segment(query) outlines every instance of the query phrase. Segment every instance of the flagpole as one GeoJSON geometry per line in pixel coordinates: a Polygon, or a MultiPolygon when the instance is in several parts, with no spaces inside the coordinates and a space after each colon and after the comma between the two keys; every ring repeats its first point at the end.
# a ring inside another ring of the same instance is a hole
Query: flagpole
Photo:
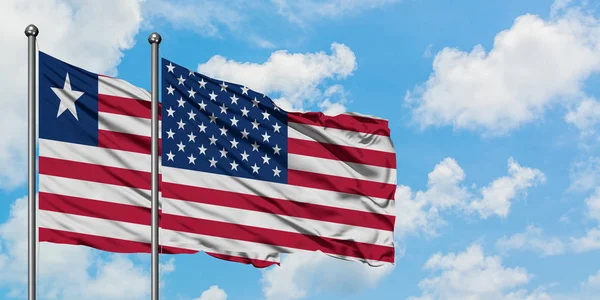
{"type": "Polygon", "coordinates": [[[37,240],[36,213],[36,119],[36,53],[36,38],[39,32],[38,28],[32,24],[27,26],[24,32],[28,39],[28,300],[36,300],[36,244],[37,240]]]}
{"type": "Polygon", "coordinates": [[[159,300],[159,231],[158,224],[159,219],[158,212],[159,204],[158,183],[159,185],[158,177],[159,173],[158,166],[159,161],[158,144],[159,129],[158,122],[158,97],[159,87],[158,83],[159,59],[159,45],[162,39],[158,33],[154,32],[149,36],[148,40],[151,45],[151,114],[151,178],[152,182],[151,187],[151,240],[151,282],[151,300],[159,300]]]}

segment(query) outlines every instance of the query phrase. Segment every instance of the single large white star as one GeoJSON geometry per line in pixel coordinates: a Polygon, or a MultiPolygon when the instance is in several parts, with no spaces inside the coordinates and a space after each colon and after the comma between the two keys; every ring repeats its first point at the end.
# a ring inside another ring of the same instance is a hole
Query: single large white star
{"type": "Polygon", "coordinates": [[[230,97],[232,104],[239,104],[236,102],[240,99],[238,98],[237,98],[235,94],[231,97],[230,97]]]}
{"type": "Polygon", "coordinates": [[[280,171],[276,165],[276,167],[274,170],[273,168],[274,176],[279,177],[280,177],[280,175],[281,169],[280,171]]]}
{"type": "Polygon", "coordinates": [[[169,153],[167,153],[168,159],[168,161],[174,161],[174,159],[175,155],[171,152],[173,151],[169,151],[169,153]]]}
{"type": "Polygon", "coordinates": [[[249,153],[248,155],[246,151],[245,150],[242,154],[241,152],[242,160],[243,161],[245,160],[248,161],[249,153]]]}
{"type": "Polygon", "coordinates": [[[248,95],[248,90],[249,90],[248,88],[244,86],[245,87],[240,88],[242,89],[242,95],[244,94],[248,95]]]}
{"type": "Polygon", "coordinates": [[[203,80],[203,79],[202,77],[200,82],[199,80],[198,82],[200,86],[200,88],[202,88],[206,89],[206,87],[205,87],[207,82],[203,80]]]}
{"type": "Polygon", "coordinates": [[[238,165],[239,166],[234,160],[231,164],[230,162],[232,172],[234,170],[238,171],[237,170],[238,165]]]}
{"type": "Polygon", "coordinates": [[[214,167],[216,168],[217,161],[213,158],[215,157],[212,157],[210,161],[209,159],[210,165],[210,167],[214,167]]]}
{"type": "Polygon", "coordinates": [[[242,116],[248,117],[249,110],[245,109],[247,108],[245,107],[241,110],[242,116]]]}
{"type": "Polygon", "coordinates": [[[167,65],[168,71],[169,72],[174,73],[174,68],[176,67],[171,64],[173,63],[169,63],[169,65],[167,65]]]}
{"type": "Polygon", "coordinates": [[[252,167],[251,165],[252,171],[253,169],[252,173],[257,173],[258,175],[260,167],[255,163],[252,167]]]}
{"type": "Polygon", "coordinates": [[[78,117],[75,102],[85,93],[80,91],[72,91],[69,75],[67,72],[63,88],[62,89],[53,87],[51,88],[60,100],[60,103],[57,115],[57,119],[67,108],[78,121],[78,117]]]}

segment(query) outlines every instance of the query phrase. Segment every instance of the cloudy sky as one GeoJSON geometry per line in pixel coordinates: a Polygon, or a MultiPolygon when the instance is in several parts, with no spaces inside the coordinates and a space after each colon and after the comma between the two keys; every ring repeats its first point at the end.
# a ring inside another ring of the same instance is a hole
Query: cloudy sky
{"type": "MultiPolygon", "coordinates": [[[[0,299],[24,298],[26,294],[26,39],[22,30],[31,22],[40,28],[38,43],[40,50],[91,71],[119,77],[141,87],[149,88],[149,32],[162,33],[161,56],[210,76],[244,85],[265,93],[289,110],[322,111],[331,114],[352,111],[388,119],[397,153],[398,185],[396,196],[396,265],[376,269],[319,255],[292,255],[284,257],[281,266],[261,269],[214,259],[204,254],[161,257],[161,299],[184,300],[264,299],[269,300],[316,299],[593,299],[600,291],[600,99],[600,3],[582,0],[469,0],[281,0],[259,1],[237,0],[103,0],[0,0],[0,82],[2,115],[0,126],[0,299]]],[[[148,255],[116,255],[87,248],[45,244],[40,247],[39,292],[42,299],[148,299],[151,274],[148,255]]]]}

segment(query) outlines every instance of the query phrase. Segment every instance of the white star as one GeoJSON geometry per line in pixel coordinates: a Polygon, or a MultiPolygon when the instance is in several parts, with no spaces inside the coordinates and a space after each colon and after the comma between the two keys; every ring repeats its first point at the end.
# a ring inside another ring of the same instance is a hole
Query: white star
{"type": "Polygon", "coordinates": [[[278,106],[276,105],[274,105],[274,109],[275,111],[279,111],[280,110],[278,106]]]}
{"type": "Polygon", "coordinates": [[[264,119],[268,120],[270,115],[268,112],[264,111],[262,114],[263,116],[263,120],[266,120],[264,119]]]}
{"type": "Polygon", "coordinates": [[[179,122],[177,122],[178,126],[178,129],[184,129],[185,124],[186,126],[185,122],[181,121],[183,120],[181,118],[179,122]]]}
{"type": "Polygon", "coordinates": [[[231,141],[230,142],[232,146],[232,148],[237,148],[237,145],[240,143],[236,141],[235,138],[231,141]]]}
{"type": "Polygon", "coordinates": [[[220,84],[221,90],[222,91],[226,91],[226,90],[228,86],[228,85],[225,84],[225,82],[222,82],[221,86],[220,84]]]}
{"type": "Polygon", "coordinates": [[[248,117],[249,110],[245,109],[247,108],[245,107],[240,111],[242,112],[242,116],[248,117]]]}
{"type": "Polygon", "coordinates": [[[213,134],[211,138],[209,138],[210,142],[210,145],[214,145],[212,144],[216,145],[217,140],[214,136],[213,134]]]}
{"type": "Polygon", "coordinates": [[[257,97],[255,97],[253,101],[252,99],[253,107],[255,106],[258,107],[258,104],[261,102],[255,98],[257,97]]]}
{"type": "Polygon", "coordinates": [[[274,132],[280,132],[280,128],[282,127],[277,124],[279,123],[275,123],[273,126],[274,128],[274,132]]]}
{"type": "Polygon", "coordinates": [[[200,132],[202,132],[206,133],[205,129],[208,127],[206,126],[202,123],[199,125],[198,124],[200,132]]]}
{"type": "Polygon", "coordinates": [[[207,105],[208,104],[205,104],[203,100],[198,104],[201,110],[207,110],[205,109],[207,105]]]}
{"type": "Polygon", "coordinates": [[[168,94],[173,95],[174,95],[174,89],[170,84],[168,88],[167,86],[168,94]]]}
{"type": "Polygon", "coordinates": [[[218,129],[221,131],[220,135],[224,135],[226,136],[228,130],[225,128],[225,126],[223,126],[223,127],[218,129]]]}
{"type": "Polygon", "coordinates": [[[227,108],[224,103],[223,103],[221,107],[219,107],[221,111],[222,115],[224,112],[224,114],[228,113],[226,112],[227,108]]]}
{"type": "Polygon", "coordinates": [[[263,141],[269,142],[270,137],[267,133],[266,131],[262,136],[263,137],[263,141]]]}
{"type": "Polygon", "coordinates": [[[243,140],[244,139],[248,139],[249,131],[248,133],[244,127],[244,130],[241,132],[243,140]]]}
{"type": "Polygon", "coordinates": [[[228,152],[229,151],[224,150],[226,149],[224,147],[223,149],[219,151],[221,155],[221,157],[225,157],[226,159],[226,156],[228,152]]]}
{"type": "Polygon", "coordinates": [[[169,131],[165,132],[168,134],[168,139],[171,138],[169,139],[174,139],[174,136],[175,132],[173,132],[170,128],[169,131]]]}
{"type": "Polygon", "coordinates": [[[237,128],[237,122],[240,121],[236,119],[235,116],[231,119],[230,119],[232,126],[236,126],[237,128]]]}
{"type": "Polygon", "coordinates": [[[209,160],[210,164],[210,167],[215,167],[216,169],[216,166],[217,162],[214,158],[213,156],[211,160],[209,160]]]}
{"type": "Polygon", "coordinates": [[[279,177],[280,177],[280,175],[281,169],[280,171],[276,165],[276,167],[274,170],[273,168],[274,176],[279,177]]]}
{"type": "Polygon", "coordinates": [[[189,73],[188,76],[194,76],[195,75],[193,71],[192,70],[188,70],[189,73]]]}
{"type": "Polygon", "coordinates": [[[248,95],[248,91],[249,89],[248,88],[244,86],[245,87],[240,88],[242,89],[242,94],[244,94],[248,95]]]}
{"type": "Polygon", "coordinates": [[[258,175],[260,167],[258,167],[256,163],[252,166],[250,167],[254,170],[251,172],[256,173],[257,173],[258,175]]]}
{"type": "Polygon", "coordinates": [[[213,112],[211,116],[208,117],[211,119],[210,123],[216,123],[217,118],[214,114],[213,112]]]}
{"type": "Polygon", "coordinates": [[[280,149],[276,143],[275,147],[273,147],[274,154],[278,154],[279,156],[280,152],[281,148],[280,149]]]}
{"type": "Polygon", "coordinates": [[[189,142],[194,142],[195,144],[195,139],[196,137],[193,133],[192,131],[191,133],[187,135],[189,139],[189,142]]]}
{"type": "Polygon", "coordinates": [[[196,115],[193,111],[192,109],[188,114],[189,115],[189,119],[191,120],[195,120],[195,117],[196,115]]]}
{"type": "Polygon", "coordinates": [[[249,153],[248,155],[246,151],[245,150],[242,154],[241,152],[242,160],[243,161],[245,160],[248,161],[249,153]]]}
{"type": "Polygon", "coordinates": [[[234,93],[232,97],[230,97],[232,104],[239,104],[236,102],[240,99],[239,98],[238,99],[234,93]]]}
{"type": "Polygon", "coordinates": [[[203,80],[203,77],[200,82],[199,80],[198,82],[200,86],[200,88],[202,88],[206,89],[205,85],[206,85],[207,82],[203,80]]]}
{"type": "Polygon", "coordinates": [[[217,96],[218,95],[213,92],[215,91],[211,91],[211,94],[209,94],[211,102],[212,101],[216,101],[217,96]]]}
{"type": "Polygon", "coordinates": [[[199,146],[198,148],[200,152],[200,154],[202,154],[206,155],[206,153],[205,153],[207,149],[208,148],[205,148],[202,144],[200,148],[199,146]]]}
{"type": "Polygon", "coordinates": [[[64,111],[68,109],[77,121],[78,117],[75,103],[84,93],[84,92],[72,90],[69,75],[67,72],[63,88],[62,89],[53,87],[51,88],[56,95],[60,99],[60,103],[57,115],[57,119],[64,111]]]}
{"type": "Polygon", "coordinates": [[[258,127],[260,123],[257,122],[255,118],[254,122],[252,122],[252,126],[253,128],[251,129],[257,129],[258,131],[259,127],[258,127]]]}
{"type": "Polygon", "coordinates": [[[175,110],[172,109],[172,107],[168,107],[170,108],[166,110],[168,114],[168,117],[174,117],[175,110]]]}
{"type": "Polygon", "coordinates": [[[266,154],[262,157],[261,157],[263,160],[263,164],[269,164],[270,159],[266,154]]]}
{"type": "Polygon", "coordinates": [[[184,152],[184,149],[186,145],[184,145],[181,141],[179,142],[181,143],[177,144],[178,148],[178,151],[180,151],[184,152]]]}
{"type": "Polygon", "coordinates": [[[196,158],[192,155],[194,154],[190,154],[190,156],[186,158],[190,159],[189,160],[189,164],[194,164],[195,166],[195,162],[196,158]]]}
{"type": "Polygon", "coordinates": [[[178,105],[178,107],[184,107],[185,102],[182,98],[181,96],[178,101],[177,99],[178,105]]]}
{"type": "Polygon", "coordinates": [[[178,85],[184,85],[184,83],[186,79],[183,78],[181,74],[179,78],[177,78],[178,82],[178,85]]]}
{"type": "Polygon", "coordinates": [[[195,98],[196,91],[192,90],[194,89],[190,87],[190,90],[188,92],[190,98],[195,98]]]}
{"type": "Polygon", "coordinates": [[[256,151],[258,152],[259,145],[256,143],[256,140],[252,145],[251,143],[252,149],[253,147],[252,151],[256,151]]]}
{"type": "Polygon", "coordinates": [[[175,65],[174,67],[170,61],[169,65],[165,66],[168,68],[168,72],[174,73],[174,71],[175,65]]]}
{"type": "Polygon", "coordinates": [[[230,162],[231,167],[231,170],[235,170],[237,171],[238,164],[234,161],[231,163],[230,162]]]}
{"type": "Polygon", "coordinates": [[[168,154],[167,152],[168,160],[169,161],[174,161],[174,158],[175,156],[170,150],[168,154]]]}

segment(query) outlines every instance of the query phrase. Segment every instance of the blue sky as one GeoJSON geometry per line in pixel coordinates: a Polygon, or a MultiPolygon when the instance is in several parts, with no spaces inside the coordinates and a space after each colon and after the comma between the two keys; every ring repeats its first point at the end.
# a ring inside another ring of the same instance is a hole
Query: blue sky
{"type": "MultiPolygon", "coordinates": [[[[29,1],[11,0],[0,3],[4,61],[0,62],[0,86],[7,96],[0,103],[8,113],[0,122],[4,129],[0,145],[0,222],[0,291],[3,299],[22,298],[26,288],[25,223],[25,190],[26,75],[24,27],[33,22],[40,28],[39,47],[43,51],[94,72],[117,76],[139,86],[149,89],[149,35],[153,30],[162,34],[161,56],[208,75],[245,85],[268,94],[287,109],[338,112],[351,111],[388,118],[396,151],[398,173],[396,243],[398,249],[395,266],[375,269],[318,255],[287,255],[280,266],[262,270],[214,259],[203,254],[163,257],[162,299],[593,299],[600,291],[600,179],[598,76],[600,69],[600,9],[594,1],[538,0],[441,1],[415,0],[231,1],[226,5],[217,1],[111,1],[101,4],[90,1],[47,1],[28,6],[29,1]]],[[[149,258],[142,255],[114,255],[80,247],[42,244],[40,264],[41,298],[77,299],[148,299],[149,258]]]]}

